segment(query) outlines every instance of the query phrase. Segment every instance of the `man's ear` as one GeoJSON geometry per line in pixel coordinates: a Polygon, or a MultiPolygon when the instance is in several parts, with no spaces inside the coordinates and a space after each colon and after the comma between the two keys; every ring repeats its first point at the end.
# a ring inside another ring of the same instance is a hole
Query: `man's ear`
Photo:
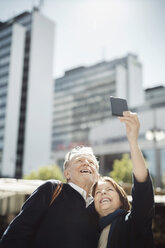
{"type": "Polygon", "coordinates": [[[68,169],[64,170],[64,175],[67,180],[71,179],[70,178],[70,173],[68,169]]]}

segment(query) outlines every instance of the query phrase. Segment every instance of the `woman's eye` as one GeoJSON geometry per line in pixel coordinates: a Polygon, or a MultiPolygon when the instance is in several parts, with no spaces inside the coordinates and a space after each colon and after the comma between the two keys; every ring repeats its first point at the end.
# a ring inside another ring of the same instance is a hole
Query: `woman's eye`
{"type": "Polygon", "coordinates": [[[102,192],[100,191],[96,191],[95,195],[97,195],[102,192]]]}
{"type": "Polygon", "coordinates": [[[110,191],[114,191],[113,190],[112,188],[110,188],[106,190],[110,191]]]}

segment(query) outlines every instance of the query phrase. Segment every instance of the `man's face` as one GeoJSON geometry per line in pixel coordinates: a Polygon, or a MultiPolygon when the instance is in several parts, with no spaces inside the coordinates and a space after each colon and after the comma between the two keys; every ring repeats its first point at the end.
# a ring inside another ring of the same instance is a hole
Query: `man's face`
{"type": "Polygon", "coordinates": [[[96,181],[98,176],[97,170],[97,166],[96,162],[92,156],[87,154],[81,154],[73,156],[64,172],[64,174],[67,180],[83,188],[84,188],[84,185],[87,185],[91,187],[96,181]]]}

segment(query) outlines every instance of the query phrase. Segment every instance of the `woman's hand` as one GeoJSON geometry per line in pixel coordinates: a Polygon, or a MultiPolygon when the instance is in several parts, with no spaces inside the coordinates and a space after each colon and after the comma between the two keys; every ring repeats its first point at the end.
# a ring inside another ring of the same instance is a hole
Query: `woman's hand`
{"type": "Polygon", "coordinates": [[[148,174],[143,155],[139,147],[138,143],[138,139],[140,124],[139,120],[136,113],[132,113],[128,111],[129,112],[123,112],[123,117],[119,117],[120,121],[124,123],[126,126],[126,132],[128,139],[129,144],[130,146],[131,156],[133,164],[133,172],[135,177],[138,182],[144,182],[147,178],[148,174]]]}
{"type": "Polygon", "coordinates": [[[121,122],[125,123],[126,127],[126,132],[129,143],[132,144],[137,143],[138,139],[140,124],[138,117],[136,113],[128,112],[130,111],[127,111],[123,112],[123,117],[119,117],[120,122],[121,122]]]}

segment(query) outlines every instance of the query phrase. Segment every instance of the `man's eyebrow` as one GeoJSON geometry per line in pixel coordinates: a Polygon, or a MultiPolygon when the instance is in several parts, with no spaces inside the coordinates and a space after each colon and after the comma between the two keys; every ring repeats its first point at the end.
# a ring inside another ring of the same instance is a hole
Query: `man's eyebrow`
{"type": "Polygon", "coordinates": [[[76,157],[75,160],[79,160],[80,158],[80,160],[84,158],[82,157],[76,157]]]}
{"type": "Polygon", "coordinates": [[[77,157],[76,156],[74,160],[76,161],[81,160],[85,160],[83,159],[87,160],[86,159],[91,162],[95,164],[96,162],[94,158],[92,157],[88,157],[87,155],[87,157],[82,155],[81,157],[81,155],[77,157]]]}

